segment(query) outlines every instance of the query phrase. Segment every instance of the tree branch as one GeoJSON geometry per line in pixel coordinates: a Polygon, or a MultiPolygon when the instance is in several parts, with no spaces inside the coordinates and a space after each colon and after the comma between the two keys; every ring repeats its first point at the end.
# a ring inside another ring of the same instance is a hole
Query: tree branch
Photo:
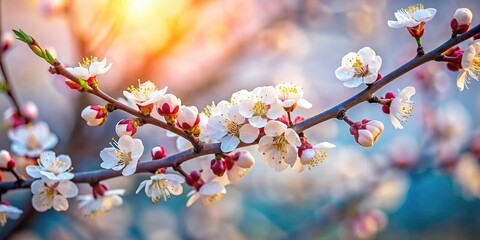
{"type": "MultiPolygon", "coordinates": [[[[435,49],[420,57],[416,57],[368,87],[354,96],[339,104],[325,111],[303,121],[295,125],[293,128],[298,134],[305,130],[330,119],[336,118],[338,114],[343,110],[347,110],[361,103],[370,99],[375,92],[394,80],[415,68],[429,61],[431,61],[448,49],[474,36],[475,34],[480,33],[480,25],[478,25],[466,33],[449,40],[435,49]]],[[[136,173],[150,172],[159,168],[176,167],[182,163],[200,156],[222,152],[219,143],[214,143],[210,144],[204,144],[203,148],[197,152],[192,148],[159,160],[139,163],[137,169],[136,173]]],[[[115,177],[121,176],[121,172],[108,169],[76,173],[72,181],[76,183],[92,183],[115,177]]],[[[20,182],[22,183],[13,182],[4,182],[0,183],[0,192],[5,192],[9,190],[20,188],[29,188],[32,183],[36,179],[31,179],[20,182]]],[[[157,121],[163,124],[158,123],[162,127],[164,123],[158,120],[151,120],[150,117],[145,117],[139,112],[115,100],[114,102],[115,106],[133,115],[146,118],[151,123],[156,125],[157,121]]],[[[57,61],[54,67],[59,66],[59,73],[73,80],[76,78],[63,68],[59,62],[57,61]]],[[[92,93],[108,101],[114,99],[100,91],[93,91],[92,93]]],[[[241,143],[239,148],[256,144],[258,141],[249,144],[241,143]]]]}

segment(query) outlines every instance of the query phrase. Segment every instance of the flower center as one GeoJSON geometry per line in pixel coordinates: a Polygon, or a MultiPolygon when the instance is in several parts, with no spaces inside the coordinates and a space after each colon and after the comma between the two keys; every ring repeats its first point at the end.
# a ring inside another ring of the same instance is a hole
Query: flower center
{"type": "Polygon", "coordinates": [[[216,202],[222,198],[224,196],[220,193],[217,193],[217,194],[206,196],[203,198],[202,203],[205,205],[210,205],[216,202]]]}
{"type": "Polygon", "coordinates": [[[413,19],[413,14],[417,11],[425,9],[423,4],[416,4],[414,5],[410,5],[409,7],[400,9],[396,12],[402,13],[408,16],[413,19]]]}
{"type": "Polygon", "coordinates": [[[274,149],[279,150],[279,151],[284,149],[284,148],[288,143],[288,142],[285,138],[284,134],[283,133],[279,136],[277,136],[273,138],[272,145],[274,149]]]}
{"type": "Polygon", "coordinates": [[[42,144],[41,143],[38,139],[34,134],[29,135],[26,140],[27,145],[27,149],[30,151],[40,149],[42,148],[42,144]]]}
{"type": "Polygon", "coordinates": [[[135,97],[142,101],[146,101],[150,99],[152,94],[156,91],[158,90],[156,86],[153,82],[149,81],[143,82],[145,83],[140,83],[140,80],[138,80],[139,87],[137,89],[135,86],[131,85],[128,89],[135,97]]]}
{"type": "Polygon", "coordinates": [[[298,87],[293,84],[283,84],[277,87],[278,91],[279,89],[280,94],[279,98],[282,100],[286,100],[290,94],[298,94],[299,92],[298,87]]]}
{"type": "Polygon", "coordinates": [[[116,155],[117,159],[119,160],[118,164],[121,165],[127,165],[132,161],[131,152],[128,152],[128,153],[121,150],[117,150],[116,155]]]}
{"type": "Polygon", "coordinates": [[[238,137],[239,135],[239,125],[236,123],[232,121],[228,121],[227,123],[227,127],[228,133],[229,135],[236,136],[238,137]]]}
{"type": "Polygon", "coordinates": [[[92,62],[94,62],[98,60],[97,57],[93,57],[93,56],[90,58],[86,58],[88,57],[83,58],[81,64],[79,61],[78,65],[84,68],[89,68],[89,66],[90,66],[92,62]]]}
{"type": "Polygon", "coordinates": [[[259,116],[263,118],[266,118],[266,114],[267,114],[269,108],[266,104],[261,101],[257,101],[252,109],[254,113],[253,116],[259,116]]]}
{"type": "Polygon", "coordinates": [[[4,226],[5,225],[7,221],[6,212],[0,212],[0,226],[4,226]]]}
{"type": "Polygon", "coordinates": [[[468,76],[478,81],[479,79],[480,81],[480,54],[477,54],[473,59],[469,67],[468,68],[468,76]]]}
{"type": "Polygon", "coordinates": [[[316,152],[315,150],[315,155],[309,159],[308,158],[307,163],[309,170],[313,167],[317,166],[319,163],[324,161],[328,155],[326,151],[317,150],[316,152]]]}
{"type": "Polygon", "coordinates": [[[163,197],[163,198],[165,202],[169,199],[171,198],[171,196],[170,192],[167,187],[168,185],[168,180],[164,179],[160,179],[158,180],[153,180],[152,183],[151,189],[152,193],[151,197],[153,202],[156,203],[163,197]]]}
{"type": "Polygon", "coordinates": [[[408,122],[408,118],[412,116],[412,112],[414,108],[414,102],[407,100],[402,100],[401,104],[395,115],[401,122],[408,122]]]}

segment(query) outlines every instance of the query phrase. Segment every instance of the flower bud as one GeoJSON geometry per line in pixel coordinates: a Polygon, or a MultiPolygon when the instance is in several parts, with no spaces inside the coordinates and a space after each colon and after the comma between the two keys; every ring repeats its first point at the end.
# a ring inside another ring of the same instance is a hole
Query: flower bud
{"type": "Polygon", "coordinates": [[[375,120],[364,120],[361,122],[357,122],[353,125],[350,128],[350,132],[354,137],[357,142],[358,143],[362,146],[366,147],[370,147],[374,145],[374,144],[378,139],[381,133],[383,132],[384,126],[382,122],[375,120]]]}
{"type": "Polygon", "coordinates": [[[97,184],[93,186],[92,187],[92,195],[93,195],[95,199],[101,196],[104,196],[105,192],[109,190],[109,188],[106,184],[100,183],[101,184],[97,184]]]}
{"type": "Polygon", "coordinates": [[[86,120],[88,125],[91,126],[98,126],[103,124],[106,120],[108,113],[108,112],[103,106],[99,105],[94,105],[96,106],[89,106],[84,109],[81,114],[81,117],[85,120],[86,120]]]}
{"type": "Polygon", "coordinates": [[[181,100],[174,95],[172,94],[167,94],[163,96],[162,97],[158,103],[157,111],[160,115],[165,117],[165,119],[168,123],[172,124],[174,123],[179,111],[181,104],[181,100]]]}
{"type": "Polygon", "coordinates": [[[218,160],[216,159],[212,159],[211,161],[211,165],[210,167],[213,173],[218,176],[220,177],[224,174],[226,170],[225,161],[222,159],[218,160]]]}
{"type": "Polygon", "coordinates": [[[387,218],[385,214],[381,211],[377,209],[372,209],[358,214],[351,219],[347,221],[347,226],[350,231],[359,239],[369,239],[374,238],[375,235],[386,227],[387,223],[387,218]]]}
{"type": "Polygon", "coordinates": [[[151,152],[152,160],[156,160],[161,159],[167,156],[166,150],[164,146],[160,145],[153,148],[152,148],[151,152]]]}
{"type": "Polygon", "coordinates": [[[450,57],[448,58],[452,60],[447,61],[447,67],[450,71],[454,71],[455,72],[463,68],[461,64],[462,58],[463,58],[464,50],[457,46],[456,46],[454,47],[453,47],[444,52],[443,55],[446,57],[450,57]]]}
{"type": "Polygon", "coordinates": [[[185,179],[186,183],[190,186],[194,186],[196,188],[200,188],[200,187],[203,183],[202,179],[201,178],[201,173],[199,171],[195,170],[190,173],[188,178],[185,179]]]}
{"type": "Polygon", "coordinates": [[[238,166],[242,168],[251,168],[255,163],[255,159],[249,151],[243,150],[241,151],[236,152],[233,159],[238,166]]]}
{"type": "Polygon", "coordinates": [[[1,44],[2,51],[4,52],[10,48],[12,46],[14,38],[12,34],[9,32],[4,32],[2,37],[1,44]]]}
{"type": "Polygon", "coordinates": [[[1,150],[0,153],[0,169],[3,170],[10,170],[14,168],[15,166],[15,162],[13,158],[11,156],[9,152],[5,150],[1,150]]]}
{"type": "MultiPolygon", "coordinates": [[[[194,106],[189,106],[191,107],[182,107],[179,112],[178,115],[177,121],[177,125],[184,130],[194,133],[195,129],[196,128],[197,128],[200,121],[200,117],[198,113],[198,109],[194,106]]],[[[199,130],[198,133],[199,135],[199,130]]]]}
{"type": "Polygon", "coordinates": [[[460,8],[455,11],[453,19],[452,19],[450,24],[452,29],[452,32],[456,34],[462,34],[468,31],[470,24],[472,20],[473,16],[472,12],[467,8],[460,8]]]}
{"type": "Polygon", "coordinates": [[[124,135],[126,135],[133,136],[137,131],[137,124],[135,120],[133,119],[122,119],[117,123],[115,128],[116,134],[120,137],[124,135]]]}
{"type": "Polygon", "coordinates": [[[38,108],[34,102],[30,101],[29,101],[22,105],[22,111],[23,117],[24,117],[29,121],[33,121],[36,119],[37,119],[39,111],[38,108]]]}
{"type": "Polygon", "coordinates": [[[83,89],[81,85],[69,79],[65,79],[65,84],[70,88],[74,90],[82,91],[81,90],[83,89]]]}

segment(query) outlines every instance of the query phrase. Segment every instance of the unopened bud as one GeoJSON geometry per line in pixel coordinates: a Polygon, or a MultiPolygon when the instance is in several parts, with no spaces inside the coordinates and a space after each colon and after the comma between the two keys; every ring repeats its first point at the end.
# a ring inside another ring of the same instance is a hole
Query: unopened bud
{"type": "Polygon", "coordinates": [[[375,141],[376,142],[383,131],[384,130],[384,126],[382,122],[375,120],[364,120],[361,122],[357,122],[352,126],[350,128],[350,133],[354,136],[356,141],[362,146],[366,147],[370,147],[374,145],[375,141]]]}
{"type": "Polygon", "coordinates": [[[0,169],[3,170],[10,170],[14,168],[15,166],[15,162],[13,158],[11,156],[9,152],[5,150],[1,150],[0,153],[0,169]]]}
{"type": "Polygon", "coordinates": [[[99,105],[94,105],[96,106],[89,106],[84,109],[81,114],[81,117],[86,121],[89,126],[98,126],[103,124],[106,120],[108,113],[108,112],[103,106],[99,105]]]}
{"type": "Polygon", "coordinates": [[[236,152],[233,159],[238,166],[242,168],[251,168],[255,163],[255,159],[249,151],[243,150],[241,151],[236,152]]]}
{"type": "Polygon", "coordinates": [[[33,121],[36,119],[37,119],[39,112],[38,108],[34,102],[30,101],[29,101],[22,105],[22,113],[25,118],[29,121],[33,121]]]}
{"type": "Polygon", "coordinates": [[[226,170],[225,161],[223,159],[217,160],[218,159],[214,159],[212,160],[211,161],[211,165],[210,167],[213,173],[218,176],[220,177],[224,174],[226,170]]]}
{"type": "Polygon", "coordinates": [[[166,121],[171,124],[173,124],[174,123],[180,109],[181,104],[181,100],[174,95],[172,94],[166,94],[159,100],[158,104],[157,111],[160,115],[165,117],[166,121]]]}
{"type": "Polygon", "coordinates": [[[167,156],[166,150],[164,146],[160,145],[153,148],[152,148],[151,152],[152,160],[156,160],[161,159],[167,156]]]}
{"type": "Polygon", "coordinates": [[[456,34],[462,34],[468,31],[470,25],[472,20],[473,16],[472,12],[467,8],[460,8],[455,11],[453,19],[452,19],[450,24],[452,29],[452,32],[456,34]]]}
{"type": "Polygon", "coordinates": [[[1,44],[0,48],[1,47],[3,52],[7,51],[12,45],[13,43],[14,37],[12,36],[14,35],[9,32],[4,32],[2,36],[1,44]]]}
{"type": "Polygon", "coordinates": [[[137,131],[137,125],[134,119],[122,119],[117,123],[115,128],[116,134],[120,137],[124,135],[126,135],[133,136],[137,131]]]}
{"type": "MultiPolygon", "coordinates": [[[[183,106],[179,111],[177,121],[177,125],[184,130],[192,133],[196,135],[197,128],[200,121],[200,117],[198,113],[198,109],[194,106],[187,107],[183,106]]],[[[198,128],[198,135],[200,133],[198,128]]]]}

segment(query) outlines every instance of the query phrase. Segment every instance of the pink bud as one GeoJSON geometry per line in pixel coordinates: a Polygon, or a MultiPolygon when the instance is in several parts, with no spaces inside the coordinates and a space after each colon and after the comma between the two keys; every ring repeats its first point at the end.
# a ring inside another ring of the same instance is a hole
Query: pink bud
{"type": "Polygon", "coordinates": [[[25,118],[29,121],[34,121],[38,116],[39,111],[36,105],[36,104],[31,101],[29,101],[22,105],[22,113],[25,118]]]}
{"type": "Polygon", "coordinates": [[[198,113],[198,109],[194,106],[189,106],[191,107],[182,107],[179,112],[178,114],[177,123],[179,127],[185,130],[192,130],[198,125],[200,121],[200,117],[198,113]]]}
{"type": "Polygon", "coordinates": [[[78,90],[78,91],[82,90],[82,89],[81,85],[69,79],[65,79],[65,82],[68,87],[74,90],[78,90]]]}
{"type": "Polygon", "coordinates": [[[460,8],[455,11],[453,19],[452,19],[450,24],[453,32],[457,34],[462,34],[468,31],[470,24],[472,20],[473,16],[472,12],[467,8],[460,8]]]}
{"type": "Polygon", "coordinates": [[[3,52],[7,51],[12,45],[13,43],[14,38],[12,34],[9,32],[4,32],[2,37],[1,46],[3,52]]]}
{"type": "Polygon", "coordinates": [[[157,111],[161,116],[167,116],[176,117],[179,111],[181,104],[181,100],[174,95],[172,94],[166,94],[159,100],[158,104],[157,111]]]}
{"type": "Polygon", "coordinates": [[[167,156],[166,150],[164,146],[160,145],[153,148],[152,148],[151,152],[152,160],[156,160],[161,159],[167,156]]]}
{"type": "Polygon", "coordinates": [[[131,119],[121,119],[116,125],[116,129],[115,127],[116,134],[120,137],[124,135],[127,135],[132,136],[137,132],[137,128],[135,120],[131,119]]]}
{"type": "Polygon", "coordinates": [[[391,92],[387,92],[385,96],[386,99],[394,99],[396,97],[395,93],[390,91],[391,92]]]}
{"type": "Polygon", "coordinates": [[[301,116],[297,116],[294,121],[296,123],[298,123],[306,119],[304,118],[306,117],[301,116]]]}
{"type": "Polygon", "coordinates": [[[235,162],[239,167],[244,168],[251,168],[255,163],[255,159],[251,154],[249,151],[243,150],[235,153],[234,158],[233,158],[235,162]]]}
{"type": "Polygon", "coordinates": [[[220,177],[224,174],[226,170],[225,161],[223,159],[219,160],[214,159],[212,160],[211,161],[211,165],[210,167],[213,173],[218,176],[220,177]]]}
{"type": "Polygon", "coordinates": [[[313,147],[309,142],[305,140],[306,141],[302,141],[302,143],[300,147],[298,149],[298,156],[301,157],[302,157],[302,155],[305,150],[312,149],[313,147]]]}
{"type": "Polygon", "coordinates": [[[382,111],[386,114],[390,114],[390,107],[385,105],[382,106],[382,111]]]}
{"type": "Polygon", "coordinates": [[[11,156],[9,152],[5,150],[1,150],[0,153],[0,169],[3,170],[10,170],[14,168],[15,166],[15,162],[13,158],[11,156]]]}
{"type": "Polygon", "coordinates": [[[352,232],[357,238],[362,239],[370,239],[374,237],[377,233],[385,228],[387,224],[387,218],[385,214],[381,211],[376,209],[373,209],[356,215],[354,218],[348,221],[347,225],[352,232]]]}
{"type": "Polygon", "coordinates": [[[104,196],[105,192],[109,190],[109,188],[106,184],[100,183],[101,184],[97,184],[93,186],[92,187],[92,194],[96,200],[99,196],[104,196]]]}
{"type": "Polygon", "coordinates": [[[86,121],[89,126],[98,126],[103,124],[107,118],[108,112],[103,106],[99,105],[94,105],[96,106],[89,106],[84,109],[81,114],[81,117],[86,121]]]}
{"type": "Polygon", "coordinates": [[[137,104],[137,106],[142,114],[146,116],[150,115],[151,112],[154,106],[154,105],[152,102],[151,104],[143,105],[137,104]]]}

